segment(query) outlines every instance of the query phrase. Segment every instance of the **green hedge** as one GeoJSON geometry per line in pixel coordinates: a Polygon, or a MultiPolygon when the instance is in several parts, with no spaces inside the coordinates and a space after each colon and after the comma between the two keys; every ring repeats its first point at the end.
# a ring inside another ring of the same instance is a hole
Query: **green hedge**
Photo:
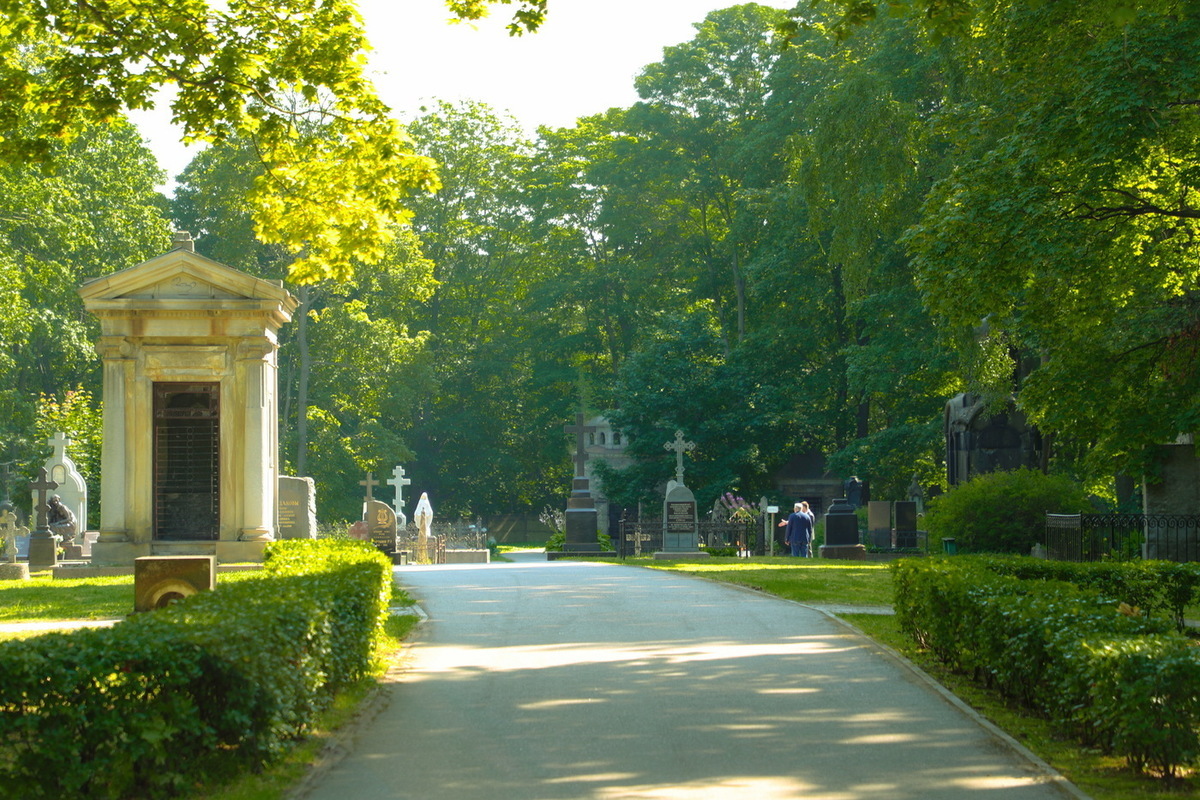
{"type": "Polygon", "coordinates": [[[175,796],[201,777],[264,764],[305,731],[339,688],[370,673],[372,656],[391,593],[391,564],[367,543],[349,540],[283,541],[270,546],[261,576],[201,593],[161,610],[135,616],[111,628],[52,634],[0,644],[0,797],[158,798],[175,796]]]}
{"type": "Polygon", "coordinates": [[[1123,586],[1142,593],[1147,574],[1178,574],[1170,565],[1095,565],[1058,569],[1053,565],[1019,565],[1009,560],[957,558],[953,559],[908,559],[893,563],[897,617],[901,628],[952,668],[970,673],[1003,693],[1059,721],[1082,742],[1123,756],[1133,766],[1171,776],[1200,759],[1200,649],[1175,629],[1174,620],[1131,613],[1129,600],[1111,590],[1123,586]],[[1037,580],[1020,578],[1017,574],[1033,574],[1037,580]],[[1091,586],[1106,585],[1102,593],[1091,586]],[[1113,569],[1129,571],[1121,577],[1113,569]]]}

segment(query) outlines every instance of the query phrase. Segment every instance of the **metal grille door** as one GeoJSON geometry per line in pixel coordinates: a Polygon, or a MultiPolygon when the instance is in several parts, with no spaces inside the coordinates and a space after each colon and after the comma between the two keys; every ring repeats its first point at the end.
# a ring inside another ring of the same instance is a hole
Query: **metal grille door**
{"type": "Polygon", "coordinates": [[[219,383],[156,383],[154,402],[154,472],[155,538],[159,540],[217,540],[219,535],[219,383]]]}

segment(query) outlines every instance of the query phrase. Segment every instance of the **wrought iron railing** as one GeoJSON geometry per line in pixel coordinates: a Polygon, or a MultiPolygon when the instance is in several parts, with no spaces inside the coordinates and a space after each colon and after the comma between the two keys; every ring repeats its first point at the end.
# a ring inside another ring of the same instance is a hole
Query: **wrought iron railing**
{"type": "Polygon", "coordinates": [[[1052,559],[1077,562],[1107,560],[1126,560],[1142,558],[1189,562],[1200,561],[1200,515],[1107,513],[1103,514],[1046,514],[1045,545],[1048,557],[1052,559]]]}
{"type": "MultiPolygon", "coordinates": [[[[722,521],[706,519],[697,521],[698,540],[701,546],[707,549],[732,548],[740,552],[753,552],[762,556],[767,543],[762,534],[763,524],[761,520],[755,519],[722,521]]],[[[662,550],[666,523],[659,518],[645,520],[627,517],[619,520],[617,541],[613,543],[620,558],[632,557],[662,550]]]]}

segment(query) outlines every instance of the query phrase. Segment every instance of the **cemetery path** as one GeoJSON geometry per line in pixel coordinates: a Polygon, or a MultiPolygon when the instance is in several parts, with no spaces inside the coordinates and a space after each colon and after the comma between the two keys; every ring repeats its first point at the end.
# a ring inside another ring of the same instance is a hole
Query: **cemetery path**
{"type": "Polygon", "coordinates": [[[1083,795],[936,690],[929,681],[848,627],[818,610],[743,589],[675,574],[606,564],[544,561],[486,565],[398,567],[397,578],[417,599],[429,617],[409,649],[408,662],[386,687],[386,706],[358,728],[348,754],[301,789],[306,800],[357,800],[423,798],[531,800],[641,798],[887,800],[1001,797],[1007,800],[1039,800],[1083,795]]]}

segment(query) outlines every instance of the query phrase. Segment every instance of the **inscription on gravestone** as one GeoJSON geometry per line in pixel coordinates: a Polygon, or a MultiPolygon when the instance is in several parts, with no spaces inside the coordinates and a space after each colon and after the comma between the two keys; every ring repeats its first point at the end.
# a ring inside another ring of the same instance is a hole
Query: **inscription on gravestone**
{"type": "Polygon", "coordinates": [[[317,529],[315,499],[315,485],[313,479],[306,477],[280,476],[278,488],[278,534],[280,539],[296,539],[317,538],[317,529]]]}
{"type": "Polygon", "coordinates": [[[396,554],[397,546],[397,532],[395,511],[387,504],[373,499],[366,502],[366,518],[369,528],[370,539],[380,550],[390,555],[396,554]]]}

